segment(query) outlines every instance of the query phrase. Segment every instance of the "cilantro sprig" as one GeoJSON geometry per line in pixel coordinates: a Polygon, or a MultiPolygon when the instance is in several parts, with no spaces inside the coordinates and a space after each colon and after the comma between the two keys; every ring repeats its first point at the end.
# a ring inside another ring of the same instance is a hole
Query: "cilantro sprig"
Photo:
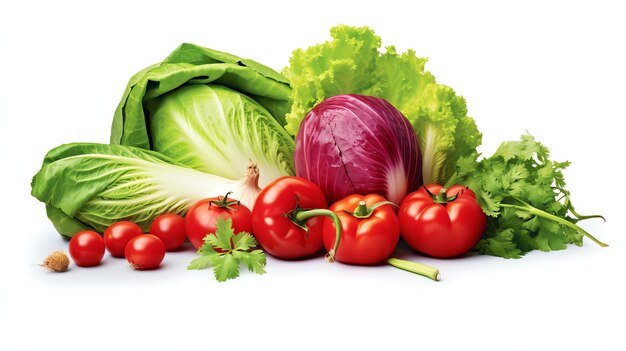
{"type": "Polygon", "coordinates": [[[203,239],[204,243],[196,253],[201,256],[193,260],[186,269],[193,270],[199,270],[213,267],[214,274],[217,281],[221,282],[238,277],[240,273],[240,263],[245,264],[250,271],[259,274],[265,274],[266,257],[263,251],[258,249],[250,251],[253,248],[258,245],[257,241],[250,233],[242,232],[235,234],[232,225],[232,219],[226,219],[219,217],[216,223],[216,232],[206,235],[203,239]]]}
{"type": "Polygon", "coordinates": [[[489,217],[486,231],[476,248],[479,253],[508,258],[518,258],[532,250],[548,251],[565,249],[569,243],[581,246],[584,236],[602,246],[606,246],[575,223],[588,218],[604,218],[598,215],[584,216],[577,213],[571,203],[569,191],[565,189],[563,171],[570,162],[557,162],[550,159],[549,149],[529,135],[523,135],[520,141],[503,142],[493,156],[479,160],[469,157],[459,159],[456,172],[446,185],[463,184],[474,191],[483,210],[489,217]]]}

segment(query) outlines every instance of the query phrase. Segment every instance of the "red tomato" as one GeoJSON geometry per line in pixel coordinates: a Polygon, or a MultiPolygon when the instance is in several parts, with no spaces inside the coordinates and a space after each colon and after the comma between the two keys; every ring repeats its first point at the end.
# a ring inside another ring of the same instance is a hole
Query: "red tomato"
{"type": "Polygon", "coordinates": [[[114,257],[123,258],[126,245],[133,237],[143,234],[142,229],[136,223],[128,221],[121,221],[114,223],[105,230],[104,235],[104,240],[107,251],[114,257]]]}
{"type": "Polygon", "coordinates": [[[428,192],[422,187],[407,196],[400,205],[398,216],[400,222],[402,237],[412,248],[433,257],[444,258],[457,256],[467,252],[474,247],[485,230],[487,219],[476,200],[475,195],[469,188],[458,185],[453,186],[446,190],[441,185],[427,185],[428,192]]]}
{"type": "MultiPolygon", "coordinates": [[[[400,225],[393,208],[390,204],[381,205],[374,208],[375,204],[387,202],[381,195],[351,195],[333,204],[330,208],[339,218],[342,226],[340,243],[334,257],[338,261],[351,264],[368,265],[379,263],[383,261],[392,254],[397,245],[400,235],[400,225]],[[362,201],[364,206],[359,206],[362,201]],[[359,209],[363,211],[359,214],[359,209]]],[[[329,250],[334,247],[336,234],[333,222],[330,218],[326,218],[324,222],[323,239],[325,248],[329,250]]]]}
{"type": "Polygon", "coordinates": [[[105,252],[105,246],[104,239],[97,232],[86,230],[87,231],[82,231],[75,234],[70,241],[69,246],[69,253],[73,260],[78,266],[89,267],[98,265],[101,261],[105,252]]]}
{"type": "Polygon", "coordinates": [[[150,233],[160,238],[165,245],[167,251],[177,250],[184,242],[186,238],[185,225],[185,220],[181,216],[174,214],[164,214],[157,217],[152,223],[150,227],[150,233]]]}
{"type": "Polygon", "coordinates": [[[245,206],[232,199],[228,200],[228,194],[223,197],[208,198],[197,201],[188,211],[185,218],[185,230],[190,241],[197,250],[202,246],[204,237],[208,234],[214,234],[216,230],[216,224],[218,216],[225,219],[232,218],[232,226],[235,234],[242,232],[252,233],[251,216],[250,210],[245,206]]]}
{"type": "Polygon", "coordinates": [[[148,270],[157,268],[163,260],[166,250],[165,244],[157,236],[149,234],[142,234],[132,238],[127,244],[125,248],[125,255],[132,268],[138,270],[148,270]]]}
{"type": "Polygon", "coordinates": [[[276,257],[286,259],[293,259],[307,257],[319,251],[323,245],[322,240],[323,216],[335,216],[333,212],[328,210],[324,194],[317,185],[303,178],[286,176],[276,179],[265,187],[259,194],[255,202],[252,215],[252,220],[254,235],[262,247],[270,254],[276,257]]]}

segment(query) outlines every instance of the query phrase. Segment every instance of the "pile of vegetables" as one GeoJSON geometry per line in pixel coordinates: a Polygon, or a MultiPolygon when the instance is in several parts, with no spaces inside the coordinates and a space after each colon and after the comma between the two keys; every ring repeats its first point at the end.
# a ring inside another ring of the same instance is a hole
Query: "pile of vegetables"
{"type": "Polygon", "coordinates": [[[91,266],[99,264],[106,248],[113,257],[126,257],[134,269],[158,268],[166,251],[176,250],[187,238],[201,255],[190,264],[189,269],[213,267],[216,279],[223,281],[238,276],[240,263],[262,275],[266,261],[262,248],[275,257],[286,259],[312,258],[325,247],[327,260],[362,265],[385,263],[439,280],[438,269],[391,257],[401,237],[414,250],[433,257],[457,257],[473,249],[478,253],[517,259],[532,250],[562,250],[569,244],[581,245],[585,236],[603,246],[607,246],[577,225],[580,220],[599,217],[579,215],[572,206],[562,173],[569,163],[552,161],[548,149],[529,135],[502,144],[492,157],[481,158],[477,150],[482,138],[473,118],[468,116],[465,100],[425,70],[426,59],[416,57],[414,50],[399,54],[392,45],[381,51],[381,39],[368,27],[337,26],[331,29],[332,40],[308,48],[295,50],[282,74],[251,60],[190,44],[182,44],[164,60],[137,73],[130,80],[114,115],[109,145],[89,143],[64,144],[48,152],[32,182],[32,195],[46,204],[47,215],[59,233],[71,239],[70,254],[78,265],[91,266]],[[148,256],[139,249],[152,248],[148,256]],[[112,239],[120,229],[120,239],[112,239]]]}

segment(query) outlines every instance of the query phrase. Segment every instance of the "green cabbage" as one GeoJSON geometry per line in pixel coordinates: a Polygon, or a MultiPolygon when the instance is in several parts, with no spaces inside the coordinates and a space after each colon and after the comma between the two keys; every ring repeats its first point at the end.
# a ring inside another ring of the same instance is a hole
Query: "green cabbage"
{"type": "Polygon", "coordinates": [[[387,46],[385,53],[380,53],[381,39],[368,27],[337,26],[331,29],[332,40],[303,50],[299,49],[293,52],[289,65],[282,72],[291,81],[293,106],[287,116],[287,131],[296,136],[301,122],[310,109],[325,99],[335,95],[352,93],[375,96],[386,99],[407,117],[417,133],[423,158],[422,171],[424,183],[444,183],[454,173],[457,160],[461,157],[476,154],[476,148],[481,144],[481,135],[472,118],[468,117],[464,98],[455,94],[451,88],[437,83],[431,72],[423,71],[427,59],[417,57],[412,49],[399,55],[393,46],[387,46]]]}
{"type": "Polygon", "coordinates": [[[294,174],[293,157],[294,143],[292,138],[266,109],[250,98],[223,86],[202,84],[183,86],[152,101],[147,105],[152,144],[152,149],[194,169],[232,179],[238,179],[242,177],[245,167],[251,160],[257,164],[259,169],[259,181],[262,186],[281,176],[294,174]]]}
{"type": "Polygon", "coordinates": [[[32,195],[46,204],[47,215],[59,233],[69,237],[82,230],[94,230],[102,233],[111,224],[120,220],[129,220],[137,223],[147,232],[150,224],[155,217],[164,213],[184,214],[193,203],[200,199],[222,195],[231,190],[245,189],[245,180],[230,180],[185,167],[156,152],[127,146],[77,143],[60,146],[52,150],[46,155],[41,168],[32,181],[32,195]]]}
{"type": "Polygon", "coordinates": [[[111,143],[156,150],[185,165],[208,173],[232,179],[239,179],[245,175],[246,166],[250,160],[258,164],[262,185],[279,176],[294,174],[293,161],[294,140],[284,129],[285,115],[291,106],[290,95],[291,89],[286,78],[269,68],[251,60],[189,44],[183,44],[168,56],[163,62],[146,68],[132,77],[115,113],[111,134],[111,143]]]}

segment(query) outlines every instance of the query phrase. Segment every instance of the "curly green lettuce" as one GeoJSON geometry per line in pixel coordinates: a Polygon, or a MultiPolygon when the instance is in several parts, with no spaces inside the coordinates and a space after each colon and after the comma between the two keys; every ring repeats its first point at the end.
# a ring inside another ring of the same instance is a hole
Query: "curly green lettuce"
{"type": "Polygon", "coordinates": [[[465,99],[454,92],[450,87],[437,83],[434,76],[423,68],[428,59],[417,57],[413,50],[398,54],[394,46],[388,46],[381,52],[381,40],[369,27],[354,27],[342,25],[331,28],[332,40],[304,49],[293,51],[289,66],[281,72],[291,81],[293,106],[286,116],[286,130],[296,136],[301,122],[309,110],[328,97],[341,94],[359,94],[375,96],[387,100],[402,112],[411,123],[419,139],[422,156],[423,183],[445,183],[454,171],[458,158],[477,155],[476,148],[480,145],[482,136],[472,118],[468,117],[465,99]]]}

